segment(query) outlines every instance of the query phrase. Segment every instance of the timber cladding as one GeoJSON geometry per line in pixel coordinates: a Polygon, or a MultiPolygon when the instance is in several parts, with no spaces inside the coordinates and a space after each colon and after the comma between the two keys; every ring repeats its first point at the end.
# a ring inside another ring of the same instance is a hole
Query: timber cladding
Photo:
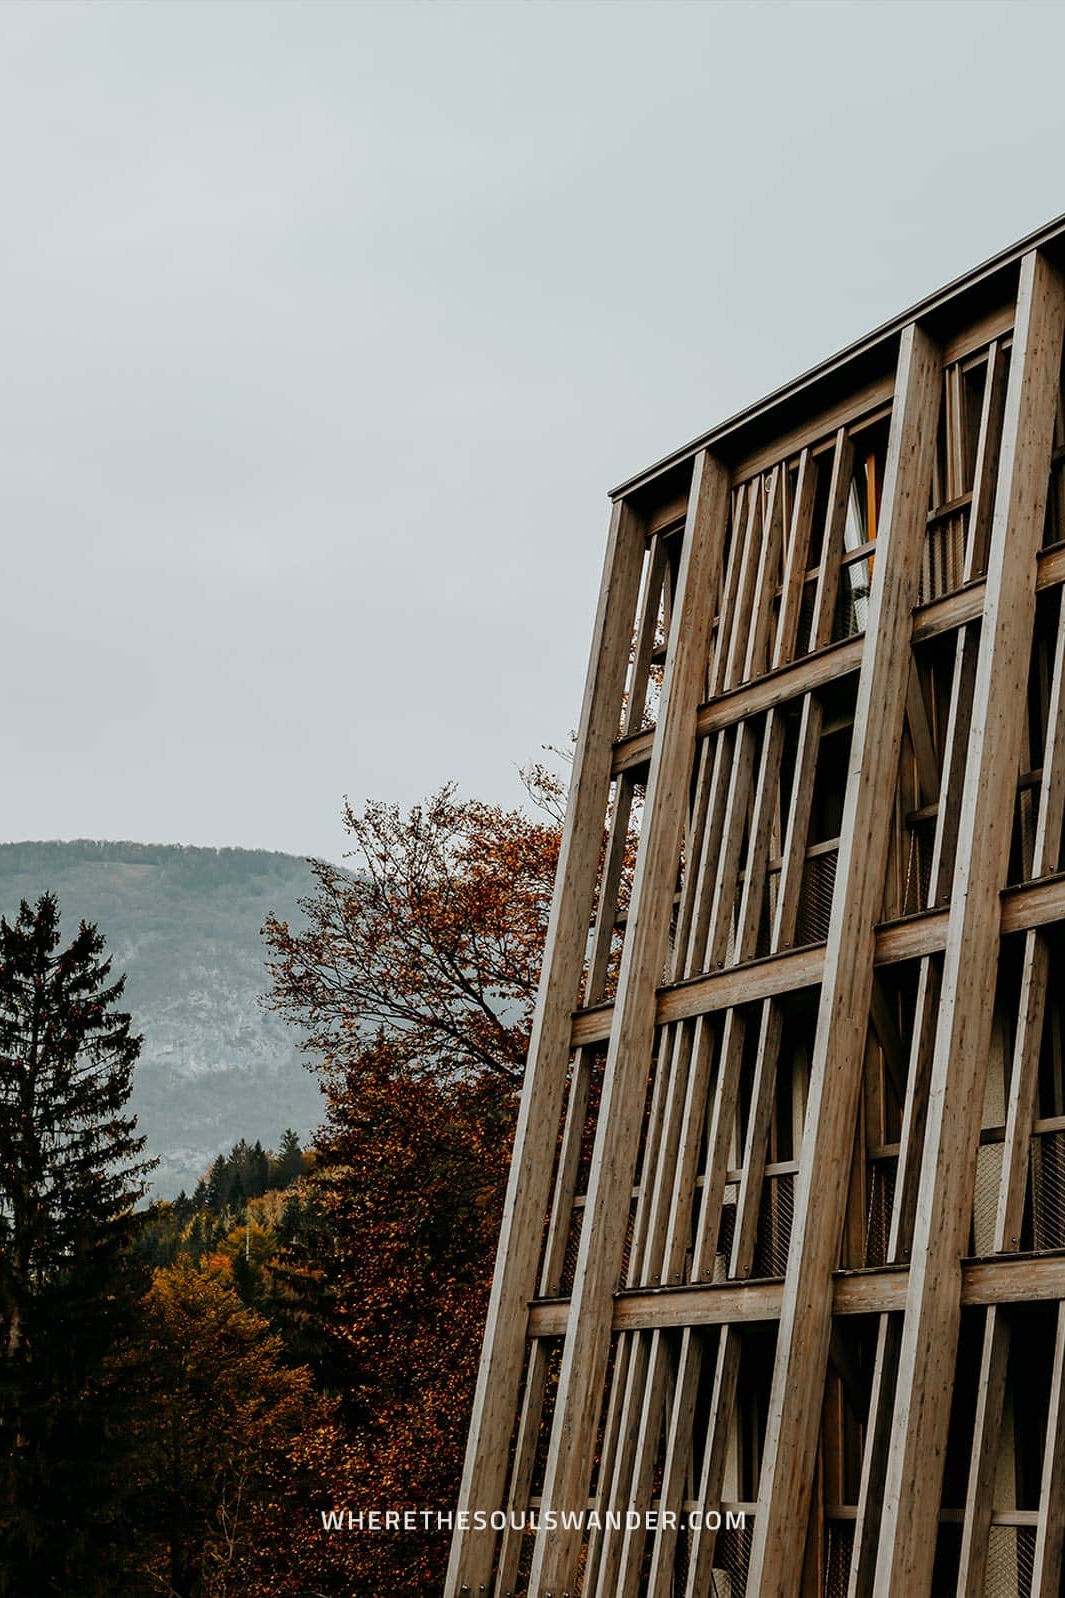
{"type": "Polygon", "coordinates": [[[1065,221],[1059,221],[616,492],[553,909],[478,1383],[446,1593],[539,1598],[864,1598],[870,1595],[1048,1598],[1061,1592],[1065,1516],[1065,432],[1065,221]]]}

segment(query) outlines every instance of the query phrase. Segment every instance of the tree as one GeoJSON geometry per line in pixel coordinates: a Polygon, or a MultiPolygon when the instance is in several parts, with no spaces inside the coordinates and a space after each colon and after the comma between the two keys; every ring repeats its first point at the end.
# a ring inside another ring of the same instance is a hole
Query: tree
{"type": "MultiPolygon", "coordinates": [[[[561,833],[553,816],[541,822],[520,811],[457,799],[450,784],[406,815],[397,806],[371,802],[360,815],[346,803],[343,822],[353,841],[354,872],[323,861],[312,862],[318,892],[301,902],[307,925],[296,931],[271,916],[263,929],[271,951],[272,1005],[306,1030],[304,1048],[328,1065],[357,1055],[367,1038],[381,1028],[399,1069],[440,1080],[490,1078],[505,1094],[521,1083],[561,833]]],[[[559,786],[539,768],[530,777],[535,796],[551,804],[559,786]]]]}
{"type": "MultiPolygon", "coordinates": [[[[344,809],[354,870],[316,863],[317,893],[301,905],[307,924],[297,931],[274,919],[264,929],[273,954],[273,1004],[304,1029],[326,1092],[327,1118],[307,1187],[315,1223],[296,1232],[289,1258],[303,1269],[306,1290],[301,1293],[296,1269],[288,1277],[291,1301],[304,1308],[302,1346],[341,1401],[335,1423],[301,1442],[309,1461],[335,1446],[336,1423],[347,1426],[346,1501],[353,1507],[442,1508],[456,1497],[516,1105],[528,1042],[559,845],[558,821],[458,799],[450,786],[405,815],[396,806],[369,804],[361,814],[344,809]],[[317,1346],[306,1325],[313,1313],[320,1329],[317,1346]]],[[[420,1594],[439,1591],[448,1539],[355,1537],[328,1551],[347,1562],[348,1590],[420,1594]]],[[[531,778],[536,796],[554,805],[559,785],[540,771],[531,778]]]]}
{"type": "Polygon", "coordinates": [[[271,1185],[281,1188],[287,1187],[307,1170],[308,1162],[300,1143],[299,1136],[289,1127],[284,1133],[277,1154],[271,1161],[271,1185]]]}
{"type": "Polygon", "coordinates": [[[0,1488],[6,1512],[0,1519],[0,1592],[13,1596],[106,1590],[108,1568],[128,1541],[119,1529],[121,1503],[122,1405],[113,1383],[111,1357],[131,1334],[142,1286],[132,1246],[139,1223],[133,1211],[151,1166],[127,1106],[141,1039],[131,1032],[131,1017],[117,1008],[125,978],[110,981],[111,965],[96,927],[82,923],[70,946],[61,950],[57,899],[46,893],[33,908],[24,901],[13,924],[0,917],[0,1488]]]}
{"type": "Polygon", "coordinates": [[[332,1502],[322,1483],[292,1461],[292,1441],[303,1432],[326,1432],[331,1409],[316,1397],[308,1370],[286,1366],[282,1343],[256,1311],[246,1306],[223,1278],[182,1261],[156,1273],[146,1304],[137,1429],[142,1501],[138,1518],[153,1547],[141,1566],[142,1590],[179,1598],[277,1598],[307,1594],[299,1552],[300,1530],[332,1502]]]}

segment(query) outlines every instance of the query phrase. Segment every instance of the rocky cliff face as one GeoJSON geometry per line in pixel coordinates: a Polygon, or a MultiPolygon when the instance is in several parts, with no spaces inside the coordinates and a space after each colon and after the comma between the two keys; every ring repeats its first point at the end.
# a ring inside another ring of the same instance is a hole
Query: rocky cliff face
{"type": "Polygon", "coordinates": [[[81,919],[94,921],[106,938],[115,973],[127,974],[126,1001],[145,1040],[131,1101],[152,1153],[162,1159],[153,1183],[158,1196],[171,1196],[194,1183],[215,1157],[241,1137],[275,1147],[287,1125],[307,1140],[323,1117],[320,1093],[297,1048],[296,1032],[257,1002],[268,985],[260,929],[267,912],[298,920],[297,899],[312,889],[311,873],[305,860],[271,852],[80,841],[0,845],[0,912],[10,919],[22,898],[33,899],[48,889],[58,895],[65,933],[72,934],[81,919]]]}

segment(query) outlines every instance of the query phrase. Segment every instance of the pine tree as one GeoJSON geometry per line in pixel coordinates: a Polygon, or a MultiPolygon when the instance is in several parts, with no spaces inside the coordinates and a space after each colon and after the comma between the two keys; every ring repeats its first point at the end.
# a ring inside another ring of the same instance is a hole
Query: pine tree
{"type": "Polygon", "coordinates": [[[276,1160],[275,1185],[282,1188],[286,1187],[298,1177],[304,1174],[307,1164],[298,1136],[291,1128],[287,1128],[282,1137],[276,1160]]]}
{"type": "Polygon", "coordinates": [[[107,1568],[126,1541],[119,1529],[121,1485],[121,1407],[110,1362],[129,1336],[144,1283],[132,1247],[139,1223],[133,1211],[151,1166],[127,1106],[141,1039],[131,1032],[131,1017],[117,1009],[125,979],[110,981],[111,965],[96,927],[82,923],[70,946],[61,950],[58,901],[47,893],[32,907],[23,901],[14,923],[0,917],[0,1503],[0,1592],[13,1598],[59,1592],[113,1591],[107,1568]]]}

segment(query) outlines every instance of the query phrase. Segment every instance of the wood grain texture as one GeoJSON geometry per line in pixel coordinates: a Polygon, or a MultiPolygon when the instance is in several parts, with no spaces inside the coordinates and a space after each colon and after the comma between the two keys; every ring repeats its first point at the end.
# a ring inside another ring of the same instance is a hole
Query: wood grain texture
{"type": "MultiPolygon", "coordinates": [[[[700,456],[695,466],[662,692],[662,715],[655,741],[620,972],[578,1256],[572,1314],[564,1348],[543,1496],[545,1505],[568,1509],[586,1502],[612,1319],[611,1295],[618,1286],[656,1014],[655,990],[664,966],[688,788],[695,751],[695,715],[705,676],[710,620],[716,609],[729,491],[728,473],[709,456],[700,456]]],[[[552,1591],[575,1587],[580,1532],[563,1531],[537,1538],[530,1581],[533,1590],[552,1591]]]]}
{"type": "Polygon", "coordinates": [[[1042,535],[1065,322],[1065,291],[1057,273],[1040,255],[1030,255],[1022,265],[1018,310],[1003,426],[1003,442],[991,530],[986,593],[960,820],[913,1246],[908,1298],[900,1355],[877,1572],[877,1590],[922,1596],[930,1591],[939,1486],[943,1469],[960,1311],[960,1266],[970,1223],[981,1101],[979,1086],[989,1043],[999,947],[1000,894],[1005,882],[1035,599],[1036,555],[1042,535]]]}
{"type": "Polygon", "coordinates": [[[903,335],[885,478],[881,530],[858,693],[839,856],[811,1072],[810,1088],[752,1546],[749,1585],[758,1594],[794,1598],[798,1591],[814,1467],[831,1323],[830,1279],[839,1248],[864,1055],[874,956],[874,926],[882,892],[888,841],[888,814],[882,795],[892,784],[898,762],[910,661],[911,613],[916,602],[940,393],[940,356],[929,338],[914,325],[903,335]]]}
{"type": "MultiPolygon", "coordinates": [[[[641,526],[630,509],[621,503],[613,511],[577,742],[573,777],[548,928],[543,968],[517,1128],[458,1507],[469,1509],[502,1502],[523,1371],[528,1300],[533,1295],[545,1213],[550,1199],[555,1153],[570,1054],[571,1012],[582,974],[587,932],[591,917],[610,779],[610,751],[620,717],[644,553],[641,526]]],[[[445,1588],[447,1598],[490,1581],[495,1552],[494,1534],[459,1530],[453,1540],[445,1588]]]]}

